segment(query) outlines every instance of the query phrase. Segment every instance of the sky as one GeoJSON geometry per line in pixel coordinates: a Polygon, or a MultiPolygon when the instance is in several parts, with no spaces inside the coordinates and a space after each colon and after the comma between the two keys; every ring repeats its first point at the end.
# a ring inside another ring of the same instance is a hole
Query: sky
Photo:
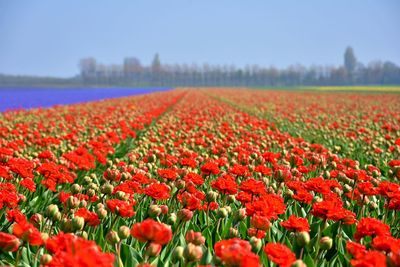
{"type": "Polygon", "coordinates": [[[352,46],[359,61],[366,63],[375,60],[389,60],[400,66],[400,0],[337,0],[333,1],[309,0],[279,0],[274,1],[260,0],[130,0],[34,0],[0,0],[0,73],[11,74],[69,77],[77,74],[79,59],[90,56],[105,64],[121,64],[124,57],[133,56],[139,58],[144,65],[149,65],[154,55],[158,51],[162,63],[233,64],[240,67],[250,64],[282,68],[293,64],[314,65],[342,65],[344,49],[348,46],[352,46]]]}

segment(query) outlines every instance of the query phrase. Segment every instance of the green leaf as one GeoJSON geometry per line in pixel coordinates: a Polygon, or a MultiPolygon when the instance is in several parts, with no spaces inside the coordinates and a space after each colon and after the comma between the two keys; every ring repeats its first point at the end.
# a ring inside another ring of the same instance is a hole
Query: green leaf
{"type": "Polygon", "coordinates": [[[316,266],[314,264],[314,262],[311,256],[310,255],[309,253],[304,259],[304,263],[308,266],[306,267],[312,267],[316,266]]]}
{"type": "Polygon", "coordinates": [[[135,266],[139,264],[143,260],[139,253],[134,249],[126,244],[122,243],[121,246],[121,259],[124,264],[124,266],[135,266]]]}

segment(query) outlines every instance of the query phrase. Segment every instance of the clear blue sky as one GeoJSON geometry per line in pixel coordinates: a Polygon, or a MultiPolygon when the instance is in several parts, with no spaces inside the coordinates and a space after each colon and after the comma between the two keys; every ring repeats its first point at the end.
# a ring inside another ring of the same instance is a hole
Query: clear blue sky
{"type": "Polygon", "coordinates": [[[81,57],[93,56],[103,63],[120,63],[125,56],[137,56],[145,65],[149,64],[155,52],[159,52],[162,63],[188,63],[235,64],[240,67],[248,63],[269,66],[285,67],[291,64],[300,63],[308,66],[312,64],[341,65],[345,46],[350,45],[354,48],[357,58],[364,63],[377,59],[388,60],[400,65],[400,1],[392,0],[337,0],[333,1],[309,0],[302,1],[296,0],[271,1],[263,0],[115,0],[67,0],[63,1],[49,0],[0,0],[0,73],[62,76],[67,77],[78,73],[77,63],[81,57]]]}

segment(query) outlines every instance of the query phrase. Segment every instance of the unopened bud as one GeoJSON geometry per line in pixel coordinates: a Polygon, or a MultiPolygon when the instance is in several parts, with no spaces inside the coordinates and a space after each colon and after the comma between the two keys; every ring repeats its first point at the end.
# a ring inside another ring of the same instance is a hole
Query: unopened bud
{"type": "Polygon", "coordinates": [[[50,218],[54,218],[53,217],[57,212],[59,212],[58,206],[54,204],[52,204],[48,206],[45,212],[46,216],[50,218]]]}
{"type": "Polygon", "coordinates": [[[202,257],[203,253],[202,247],[200,246],[198,246],[192,243],[189,243],[185,248],[183,254],[187,262],[195,262],[199,261],[202,257]]]}
{"type": "Polygon", "coordinates": [[[191,219],[193,216],[193,212],[187,209],[182,209],[178,211],[178,215],[179,219],[181,219],[183,221],[187,221],[191,220],[191,219]]]}
{"type": "Polygon", "coordinates": [[[188,243],[193,243],[195,245],[203,245],[205,243],[205,239],[201,232],[196,232],[192,230],[189,230],[186,234],[185,238],[188,243]]]}
{"type": "Polygon", "coordinates": [[[148,213],[150,217],[154,218],[159,216],[161,213],[162,212],[160,207],[157,205],[150,205],[149,210],[148,208],[148,213]]]}
{"type": "Polygon", "coordinates": [[[167,205],[160,205],[161,213],[165,215],[166,214],[168,214],[169,209],[167,205]]]}
{"type": "Polygon", "coordinates": [[[253,235],[250,239],[250,243],[252,247],[252,251],[256,253],[257,253],[261,250],[262,244],[262,240],[254,236],[253,235]]]}
{"type": "Polygon", "coordinates": [[[236,198],[234,195],[228,195],[227,199],[228,203],[232,203],[235,202],[236,198]]]}
{"type": "Polygon", "coordinates": [[[292,267],[307,267],[307,266],[303,261],[299,259],[299,260],[294,261],[291,266],[292,267]]]}
{"type": "Polygon", "coordinates": [[[122,191],[118,191],[116,194],[117,199],[122,200],[126,200],[128,199],[128,195],[124,192],[122,191]]]}
{"type": "Polygon", "coordinates": [[[232,227],[229,229],[229,236],[232,237],[238,237],[239,235],[239,233],[237,229],[232,227]]]}
{"type": "Polygon", "coordinates": [[[159,255],[160,251],[161,253],[162,246],[159,244],[153,242],[149,244],[146,249],[145,254],[151,257],[155,257],[155,256],[159,255]]]}
{"type": "Polygon", "coordinates": [[[62,217],[62,216],[61,212],[58,212],[54,214],[53,219],[55,221],[60,221],[62,217]]]}
{"type": "Polygon", "coordinates": [[[175,223],[177,219],[177,215],[175,213],[171,213],[168,217],[167,219],[167,223],[171,225],[175,224],[175,223]]]}
{"type": "Polygon", "coordinates": [[[127,239],[130,235],[130,231],[129,227],[128,227],[124,225],[123,225],[119,227],[118,231],[118,235],[122,240],[127,239]]]}
{"type": "Polygon", "coordinates": [[[80,202],[78,198],[73,196],[69,196],[71,197],[68,197],[67,202],[67,206],[70,208],[77,208],[79,206],[80,202]]]}
{"type": "Polygon", "coordinates": [[[323,250],[327,250],[331,249],[333,241],[331,240],[333,239],[327,236],[321,238],[319,244],[320,242],[320,248],[323,250]]]}
{"type": "Polygon", "coordinates": [[[30,221],[36,228],[39,228],[41,224],[43,221],[43,216],[41,214],[37,213],[36,213],[31,216],[30,221]]]}
{"type": "Polygon", "coordinates": [[[185,182],[184,180],[178,180],[175,182],[175,186],[179,189],[181,189],[185,188],[186,183],[185,182]]]}
{"type": "Polygon", "coordinates": [[[105,208],[101,208],[96,210],[96,214],[98,215],[99,219],[104,219],[107,215],[108,212],[107,211],[105,208]]]}
{"type": "Polygon", "coordinates": [[[296,236],[296,243],[301,247],[303,247],[307,245],[310,241],[310,236],[308,232],[304,231],[297,233],[296,236]]]}
{"type": "Polygon", "coordinates": [[[72,225],[74,230],[82,230],[84,226],[85,223],[84,218],[80,217],[81,216],[77,216],[72,219],[72,225]]]}
{"type": "Polygon", "coordinates": [[[184,259],[183,255],[184,249],[182,246],[177,246],[173,252],[171,260],[176,263],[177,262],[184,259]]]}
{"type": "Polygon", "coordinates": [[[217,216],[221,218],[224,218],[228,216],[228,211],[224,208],[219,208],[217,211],[217,216]]]}
{"type": "Polygon", "coordinates": [[[241,221],[245,219],[246,217],[246,212],[245,208],[240,208],[242,209],[238,209],[234,214],[234,217],[235,221],[241,221]]]}
{"type": "Polygon", "coordinates": [[[207,194],[207,201],[210,202],[215,202],[217,200],[218,194],[217,192],[213,191],[209,191],[207,194]]]}
{"type": "Polygon", "coordinates": [[[105,183],[101,188],[101,193],[108,195],[111,195],[114,189],[114,186],[109,183],[105,183]]]}
{"type": "Polygon", "coordinates": [[[96,193],[97,192],[93,189],[89,189],[87,192],[87,194],[89,197],[93,197],[96,193]]]}
{"type": "Polygon", "coordinates": [[[80,193],[80,192],[82,188],[79,184],[73,184],[71,187],[71,192],[74,194],[80,193]]]}
{"type": "Polygon", "coordinates": [[[85,182],[83,183],[90,184],[92,182],[92,178],[88,176],[85,176],[83,180],[85,182]]]}
{"type": "Polygon", "coordinates": [[[65,218],[61,220],[60,225],[61,230],[65,232],[72,232],[73,230],[72,223],[70,219],[65,218]]]}
{"type": "Polygon", "coordinates": [[[41,265],[45,265],[49,264],[52,260],[52,256],[49,254],[43,254],[40,259],[40,263],[41,265]]]}
{"type": "Polygon", "coordinates": [[[83,238],[87,240],[88,238],[88,233],[85,231],[79,231],[75,234],[78,236],[83,238]]]}
{"type": "Polygon", "coordinates": [[[109,244],[113,245],[119,242],[120,240],[119,236],[116,231],[112,230],[106,235],[106,239],[109,244]]]}

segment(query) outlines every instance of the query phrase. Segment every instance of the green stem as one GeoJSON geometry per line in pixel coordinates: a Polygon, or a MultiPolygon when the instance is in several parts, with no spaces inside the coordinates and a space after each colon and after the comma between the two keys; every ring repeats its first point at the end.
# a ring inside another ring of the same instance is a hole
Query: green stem
{"type": "Polygon", "coordinates": [[[300,252],[300,256],[299,259],[302,259],[303,258],[304,248],[305,247],[302,247],[300,252]]]}
{"type": "MultiPolygon", "coordinates": [[[[314,265],[317,266],[318,257],[320,252],[320,246],[319,241],[320,243],[321,236],[323,229],[321,228],[321,224],[319,224],[318,227],[318,233],[316,241],[316,251],[314,261],[314,265]]],[[[324,227],[326,223],[326,219],[324,219],[323,222],[323,227],[324,227]]]]}
{"type": "Polygon", "coordinates": [[[121,261],[120,250],[121,242],[117,242],[119,243],[115,244],[115,246],[118,262],[118,266],[120,267],[124,267],[122,260],[121,261]]]}
{"type": "Polygon", "coordinates": [[[15,266],[16,267],[18,267],[21,255],[21,250],[22,250],[21,246],[22,248],[23,243],[22,243],[20,248],[18,250],[16,255],[15,266]]]}

